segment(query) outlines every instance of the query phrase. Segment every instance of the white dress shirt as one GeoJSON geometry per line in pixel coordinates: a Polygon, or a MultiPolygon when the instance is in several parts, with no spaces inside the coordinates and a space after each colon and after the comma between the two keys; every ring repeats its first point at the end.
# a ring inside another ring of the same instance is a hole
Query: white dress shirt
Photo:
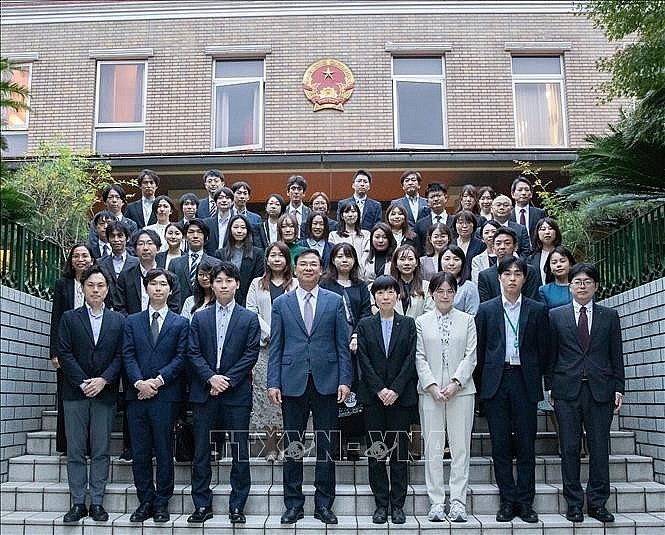
{"type": "Polygon", "coordinates": [[[573,299],[572,304],[573,302],[573,306],[575,317],[575,322],[577,326],[579,324],[580,310],[582,306],[585,306],[586,310],[587,320],[588,324],[589,334],[591,333],[592,322],[593,310],[593,302],[591,301],[585,305],[583,305],[582,305],[573,299]]]}
{"type": "Polygon", "coordinates": [[[310,301],[314,315],[316,310],[316,305],[318,298],[319,286],[317,285],[309,292],[299,286],[296,290],[296,294],[301,315],[304,322],[304,316],[305,296],[308,292],[312,294],[310,301]]]}
{"type": "Polygon", "coordinates": [[[504,312],[505,338],[505,362],[514,365],[520,365],[519,352],[519,320],[521,308],[521,302],[522,298],[521,293],[517,300],[514,304],[509,301],[502,294],[502,303],[504,312]],[[513,327],[517,329],[517,334],[514,332],[513,327]]]}

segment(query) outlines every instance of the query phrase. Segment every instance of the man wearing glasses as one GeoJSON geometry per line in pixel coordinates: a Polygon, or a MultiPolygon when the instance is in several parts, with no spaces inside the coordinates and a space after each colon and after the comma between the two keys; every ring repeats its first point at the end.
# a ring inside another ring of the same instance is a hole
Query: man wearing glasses
{"type": "Polygon", "coordinates": [[[614,522],[614,517],[605,507],[610,494],[609,469],[609,448],[610,428],[614,412],[618,412],[622,404],[624,389],[624,374],[620,320],[616,311],[594,303],[593,298],[598,286],[599,276],[597,268],[593,264],[581,263],[572,267],[569,276],[572,303],[550,310],[550,321],[552,340],[552,358],[545,377],[546,388],[551,389],[550,398],[555,410],[558,422],[562,464],[563,493],[568,505],[566,517],[572,522],[583,522],[584,493],[580,481],[580,434],[583,423],[587,432],[589,452],[589,478],[586,490],[587,513],[601,522],[614,522]]]}

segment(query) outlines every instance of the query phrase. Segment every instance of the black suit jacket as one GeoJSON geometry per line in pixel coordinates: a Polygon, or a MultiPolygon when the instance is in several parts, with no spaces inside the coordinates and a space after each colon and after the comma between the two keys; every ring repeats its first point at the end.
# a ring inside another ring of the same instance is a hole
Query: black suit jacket
{"type": "Polygon", "coordinates": [[[207,196],[205,197],[199,198],[196,214],[196,217],[202,219],[206,219],[211,217],[210,208],[209,197],[207,196]]]}
{"type": "Polygon", "coordinates": [[[573,307],[573,303],[550,310],[549,314],[552,336],[552,358],[545,377],[545,389],[551,389],[553,399],[573,400],[577,398],[581,389],[583,373],[586,373],[593,398],[598,402],[608,402],[614,399],[614,392],[625,393],[625,381],[620,320],[616,310],[593,303],[591,322],[590,341],[588,350],[584,351],[580,345],[573,307]]]}
{"type": "MultiPolygon", "coordinates": [[[[381,221],[382,213],[382,209],[381,204],[377,201],[366,196],[362,212],[361,229],[371,231],[377,222],[381,221]]],[[[349,203],[355,203],[356,201],[352,195],[351,197],[338,201],[337,214],[336,216],[339,221],[340,210],[343,205],[349,203]]],[[[331,231],[337,229],[330,228],[331,231]]]]}
{"type": "Polygon", "coordinates": [[[143,213],[142,200],[143,199],[139,199],[130,203],[126,206],[125,216],[134,221],[139,229],[149,225],[157,223],[156,214],[153,210],[147,223],[145,221],[143,213]]]}
{"type": "MultiPolygon", "coordinates": [[[[265,268],[263,251],[257,247],[253,247],[253,254],[252,258],[243,256],[240,267],[240,285],[236,292],[235,297],[236,303],[244,307],[246,303],[246,299],[250,284],[254,278],[262,276],[265,268]]],[[[231,261],[229,259],[225,259],[223,254],[223,249],[220,249],[215,252],[216,259],[231,261]]]]}
{"type": "MultiPolygon", "coordinates": [[[[113,264],[113,256],[108,256],[98,260],[97,264],[107,275],[112,281],[112,286],[114,285],[117,278],[113,264]]],[[[138,257],[128,254],[127,254],[125,262],[121,271],[121,273],[125,271],[134,266],[138,265],[138,257]]]]}
{"type": "MultiPolygon", "coordinates": [[[[209,236],[204,245],[204,249],[205,253],[211,256],[216,256],[216,252],[218,248],[219,238],[219,229],[218,220],[217,216],[208,218],[203,221],[208,228],[209,232],[209,236]]],[[[224,236],[223,240],[223,245],[227,244],[226,243],[226,236],[224,236]]],[[[228,225],[227,227],[227,235],[228,233],[228,225]]]]}
{"type": "Polygon", "coordinates": [[[527,229],[523,226],[513,221],[509,220],[507,223],[507,226],[515,231],[517,235],[518,241],[518,247],[517,254],[522,258],[526,259],[530,253],[531,249],[531,241],[529,237],[527,229]]]}
{"type": "MultiPolygon", "coordinates": [[[[189,275],[189,254],[184,254],[178,258],[174,258],[169,264],[168,271],[172,272],[176,277],[180,291],[180,307],[178,313],[181,309],[186,299],[193,294],[192,282],[189,275]]],[[[202,255],[200,259],[201,262],[205,261],[211,264],[216,264],[220,261],[215,257],[209,255],[203,251],[201,251],[202,255]]]]}
{"type": "MultiPolygon", "coordinates": [[[[116,282],[112,300],[113,304],[113,309],[125,315],[141,312],[142,308],[141,295],[141,287],[143,280],[140,265],[138,263],[125,271],[121,272],[116,282]]],[[[177,281],[167,301],[169,309],[174,312],[179,313],[180,307],[180,291],[178,282],[177,281]]]]}
{"type": "MultiPolygon", "coordinates": [[[[478,276],[478,290],[481,303],[497,297],[501,295],[501,288],[499,280],[498,270],[496,264],[480,272],[478,276]]],[[[541,285],[541,281],[539,273],[531,266],[527,264],[527,277],[522,289],[522,295],[535,300],[538,299],[538,289],[541,285]]]]}
{"type": "MultiPolygon", "coordinates": [[[[477,346],[477,366],[474,372],[474,377],[481,399],[486,400],[494,397],[499,387],[504,371],[504,364],[506,352],[506,332],[502,298],[498,297],[481,304],[475,319],[478,339],[477,346]]],[[[518,330],[520,366],[529,402],[536,402],[543,399],[541,377],[547,368],[550,354],[548,318],[544,304],[522,296],[518,330]]]]}
{"type": "Polygon", "coordinates": [[[384,346],[380,315],[380,313],[361,319],[357,327],[358,341],[357,358],[360,366],[361,376],[359,384],[358,397],[364,403],[370,405],[383,405],[376,394],[384,388],[388,388],[399,394],[396,404],[400,406],[413,406],[418,404],[417,383],[418,379],[415,364],[416,342],[416,328],[414,319],[395,313],[389,347],[387,351],[384,346]]]}
{"type": "Polygon", "coordinates": [[[77,309],[68,311],[63,314],[59,330],[59,358],[64,374],[62,389],[63,400],[70,401],[87,399],[80,387],[84,380],[96,377],[103,377],[108,383],[95,398],[109,404],[115,403],[118,391],[118,381],[122,365],[122,340],[124,328],[124,316],[109,309],[104,310],[100,333],[95,345],[87,307],[83,306],[77,309]]]}
{"type": "MultiPolygon", "coordinates": [[[[540,208],[534,207],[536,206],[529,205],[528,210],[528,232],[529,238],[531,243],[533,243],[534,236],[537,223],[539,220],[546,216],[546,211],[540,208]]],[[[516,213],[516,208],[513,208],[509,217],[509,220],[518,223],[518,217],[516,213]]]]}

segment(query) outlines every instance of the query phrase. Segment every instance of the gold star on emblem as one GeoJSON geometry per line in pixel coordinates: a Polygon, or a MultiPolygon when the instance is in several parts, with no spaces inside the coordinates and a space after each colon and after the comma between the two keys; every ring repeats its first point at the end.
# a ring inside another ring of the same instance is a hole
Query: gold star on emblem
{"type": "Polygon", "coordinates": [[[324,79],[333,79],[333,76],[334,72],[329,68],[331,67],[327,67],[327,68],[324,72],[323,70],[324,79]]]}

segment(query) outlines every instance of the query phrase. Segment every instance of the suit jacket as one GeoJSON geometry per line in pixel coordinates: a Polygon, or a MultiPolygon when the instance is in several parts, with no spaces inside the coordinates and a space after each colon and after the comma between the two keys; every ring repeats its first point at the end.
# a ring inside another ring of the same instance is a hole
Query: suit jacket
{"type": "MultiPolygon", "coordinates": [[[[419,218],[415,225],[415,232],[417,236],[417,249],[419,252],[419,256],[425,256],[425,246],[427,239],[427,233],[432,224],[431,212],[428,212],[426,216],[419,218]]],[[[453,231],[452,222],[453,216],[444,212],[442,215],[442,219],[441,223],[446,224],[453,231]]]]}
{"type": "Polygon", "coordinates": [[[256,314],[244,308],[236,303],[230,317],[222,350],[219,369],[216,369],[218,349],[218,342],[216,334],[216,304],[199,311],[193,316],[190,328],[188,360],[190,375],[190,402],[203,403],[209,399],[210,393],[209,378],[218,373],[227,376],[230,382],[230,387],[219,395],[226,405],[252,407],[252,370],[258,358],[260,337],[260,326],[256,314]]]}
{"type": "Polygon", "coordinates": [[[418,401],[416,386],[417,378],[415,364],[416,340],[416,331],[413,318],[395,314],[393,320],[393,326],[388,349],[384,345],[380,313],[360,319],[357,330],[358,338],[358,348],[356,353],[361,371],[358,393],[359,400],[368,405],[384,405],[376,395],[385,387],[398,393],[396,404],[404,407],[417,405],[418,401]]]}
{"type": "Polygon", "coordinates": [[[88,399],[79,387],[87,378],[103,377],[108,383],[95,398],[110,405],[116,402],[118,391],[118,381],[122,366],[122,339],[125,321],[122,315],[107,308],[104,310],[100,332],[97,343],[94,340],[87,307],[85,305],[74,310],[67,311],[63,314],[59,330],[59,358],[64,374],[64,379],[61,391],[63,400],[72,401],[88,399]]]}
{"type": "MultiPolygon", "coordinates": [[[[476,329],[473,316],[453,308],[450,312],[451,325],[448,352],[448,362],[449,380],[455,378],[460,382],[462,387],[457,395],[470,395],[476,392],[475,385],[472,379],[477,359],[476,349],[477,343],[476,329]]],[[[437,311],[431,311],[415,319],[417,338],[416,358],[415,362],[418,376],[418,390],[419,394],[425,394],[427,387],[435,383],[441,388],[445,387],[443,375],[442,346],[437,320],[437,311]]]]}
{"type": "MultiPolygon", "coordinates": [[[[307,237],[306,226],[307,221],[311,213],[311,209],[303,203],[302,206],[302,220],[300,225],[300,229],[299,238],[307,237]]],[[[288,204],[285,209],[284,213],[291,213],[291,206],[292,205],[288,204]]]]}
{"type": "Polygon", "coordinates": [[[54,293],[51,313],[50,332],[50,357],[59,357],[59,328],[60,322],[65,311],[74,309],[74,278],[62,277],[55,281],[54,293]]]}
{"type": "MultiPolygon", "coordinates": [[[[481,303],[497,297],[501,295],[501,288],[499,278],[497,264],[482,271],[478,274],[478,290],[481,303]]],[[[527,264],[527,277],[522,289],[522,295],[537,300],[538,298],[538,289],[540,286],[540,274],[531,266],[527,264]]]]}
{"type": "Polygon", "coordinates": [[[267,388],[280,388],[284,396],[299,396],[304,393],[307,385],[309,368],[317,391],[323,395],[335,394],[341,384],[351,386],[353,377],[349,347],[348,328],[342,298],[334,293],[319,287],[311,334],[307,334],[295,290],[276,298],[273,304],[271,319],[271,339],[269,349],[267,380],[267,388]]]}
{"type": "MultiPolygon", "coordinates": [[[[209,236],[204,245],[204,252],[211,256],[215,256],[215,252],[218,250],[219,238],[219,230],[218,217],[217,216],[213,217],[207,218],[203,220],[208,228],[209,232],[209,236]]],[[[226,236],[224,236],[223,240],[223,245],[227,244],[226,243],[226,236]]],[[[227,227],[227,235],[228,233],[228,225],[227,227]]]]}
{"type": "Polygon", "coordinates": [[[138,391],[133,386],[136,381],[151,379],[161,375],[164,383],[152,399],[172,402],[181,401],[182,385],[182,379],[188,345],[189,323],[186,319],[170,311],[166,315],[159,333],[156,343],[153,343],[150,327],[151,319],[147,310],[128,316],[125,323],[125,332],[123,344],[123,361],[126,375],[128,379],[127,400],[136,400],[138,391]]]}
{"type": "MultiPolygon", "coordinates": [[[[326,241],[324,245],[323,252],[321,256],[322,269],[325,271],[330,263],[330,257],[333,245],[330,241],[326,241]]],[[[301,246],[306,248],[310,247],[307,242],[307,238],[303,238],[296,243],[301,246]]]]}
{"type": "Polygon", "coordinates": [[[196,215],[196,217],[202,219],[206,219],[211,217],[209,199],[208,195],[205,197],[199,198],[196,215]]]}
{"type": "Polygon", "coordinates": [[[577,398],[581,389],[583,372],[585,371],[593,398],[598,402],[608,402],[614,399],[614,392],[625,393],[625,381],[620,320],[616,310],[593,303],[589,348],[585,352],[580,345],[573,307],[573,303],[552,309],[549,313],[552,336],[552,358],[545,377],[545,388],[551,389],[553,399],[573,400],[577,398]]]}
{"type": "Polygon", "coordinates": [[[416,219],[414,220],[413,216],[408,199],[404,196],[397,199],[392,200],[390,204],[399,204],[406,210],[408,218],[409,228],[414,231],[416,222],[425,216],[430,214],[430,209],[428,205],[427,200],[423,197],[419,197],[419,209],[418,214],[416,219]]]}
{"type": "MultiPolygon", "coordinates": [[[[98,260],[97,264],[108,276],[112,281],[114,287],[117,277],[113,264],[113,256],[108,256],[98,260]]],[[[138,265],[138,258],[130,254],[127,254],[121,273],[126,271],[130,268],[134,266],[138,265]]]]}
{"type": "Polygon", "coordinates": [[[139,229],[157,222],[156,214],[153,210],[147,223],[144,218],[143,211],[142,200],[140,197],[138,200],[127,204],[125,212],[126,217],[134,221],[139,229]]]}
{"type": "MultiPolygon", "coordinates": [[[[525,384],[528,401],[534,403],[543,399],[541,376],[547,368],[550,354],[549,334],[550,330],[546,310],[543,304],[523,296],[520,309],[518,333],[520,368],[525,384]]],[[[480,398],[486,400],[494,397],[500,385],[504,371],[504,366],[506,351],[506,332],[502,296],[481,303],[476,319],[478,341],[477,348],[477,372],[475,378],[479,384],[480,398]]]]}
{"type": "Polygon", "coordinates": [[[348,298],[347,304],[350,308],[353,321],[353,328],[355,329],[360,319],[371,315],[371,303],[369,291],[367,285],[364,281],[359,281],[348,287],[344,287],[334,280],[323,279],[320,283],[320,286],[341,296],[345,293],[348,298]]]}
{"type": "MultiPolygon", "coordinates": [[[[172,272],[176,277],[180,291],[180,303],[178,312],[182,311],[182,306],[187,298],[193,294],[193,289],[192,282],[190,278],[189,261],[189,254],[184,254],[178,258],[174,258],[169,264],[168,271],[172,272]]],[[[205,261],[211,264],[216,264],[220,261],[215,257],[211,256],[202,251],[201,252],[200,262],[205,261]]]]}
{"type": "MultiPolygon", "coordinates": [[[[142,311],[141,288],[143,281],[140,264],[137,264],[120,273],[117,279],[112,299],[114,309],[124,315],[133,314],[142,311]]],[[[167,302],[169,309],[174,312],[179,313],[181,304],[179,284],[177,280],[167,302]]]]}
{"type": "MultiPolygon", "coordinates": [[[[155,260],[157,267],[164,269],[166,269],[166,264],[168,256],[168,251],[161,251],[156,254],[155,260]]],[[[181,255],[179,256],[184,256],[187,254],[185,251],[181,251],[181,255]]],[[[174,258],[170,261],[172,262],[175,258],[174,258]]],[[[169,265],[170,267],[170,262],[169,265]]]]}
{"type": "MultiPolygon", "coordinates": [[[[537,222],[541,219],[546,216],[546,211],[540,208],[538,208],[532,205],[528,205],[528,235],[530,239],[530,243],[532,243],[536,232],[536,228],[537,222]]],[[[515,207],[510,213],[509,220],[518,223],[518,218],[515,207]]]]}
{"type": "Polygon", "coordinates": [[[515,231],[517,235],[518,239],[518,247],[517,254],[522,258],[526,259],[530,253],[531,249],[531,241],[529,237],[527,229],[523,226],[509,219],[507,223],[507,226],[515,231]]]}
{"type": "MultiPolygon", "coordinates": [[[[361,229],[371,231],[375,224],[381,220],[382,214],[382,209],[381,204],[377,201],[366,196],[363,208],[361,222],[361,229]]],[[[356,199],[352,196],[348,198],[338,201],[336,218],[339,220],[341,207],[345,204],[350,203],[356,203],[356,199]]],[[[336,230],[331,228],[330,230],[336,230]]]]}
{"type": "MultiPolygon", "coordinates": [[[[253,247],[253,257],[243,256],[239,270],[240,274],[240,284],[235,295],[236,304],[237,303],[244,307],[246,304],[246,299],[252,279],[263,275],[265,267],[264,256],[263,251],[257,247],[253,247]]],[[[224,260],[221,248],[215,252],[215,257],[219,259],[224,260]]]]}
{"type": "MultiPolygon", "coordinates": [[[[94,252],[97,247],[98,249],[99,238],[96,232],[95,225],[91,220],[89,231],[88,241],[90,245],[94,252]]],[[[135,221],[123,215],[119,221],[129,227],[130,232],[130,236],[134,234],[138,228],[135,221]]],[[[127,246],[131,253],[133,249],[128,242],[127,246]]],[[[93,218],[94,221],[94,215],[93,218]]]]}

